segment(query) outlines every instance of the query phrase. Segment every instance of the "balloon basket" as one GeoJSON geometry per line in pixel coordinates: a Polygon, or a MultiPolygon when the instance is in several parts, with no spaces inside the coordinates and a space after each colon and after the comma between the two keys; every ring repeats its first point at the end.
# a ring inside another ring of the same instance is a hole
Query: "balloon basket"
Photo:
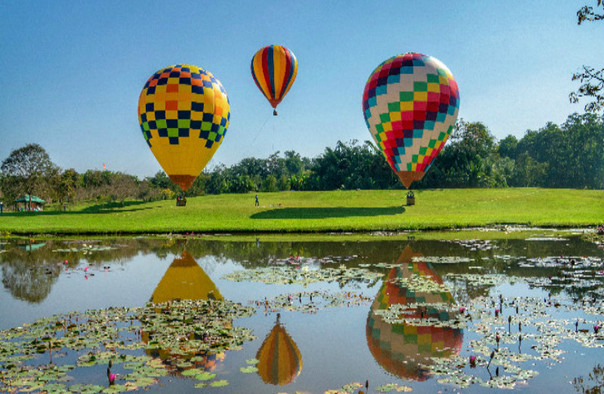
{"type": "Polygon", "coordinates": [[[415,199],[413,191],[409,191],[407,195],[407,206],[415,205],[415,199]]]}
{"type": "Polygon", "coordinates": [[[182,197],[184,198],[178,197],[176,201],[176,206],[186,206],[186,198],[182,197]]]}

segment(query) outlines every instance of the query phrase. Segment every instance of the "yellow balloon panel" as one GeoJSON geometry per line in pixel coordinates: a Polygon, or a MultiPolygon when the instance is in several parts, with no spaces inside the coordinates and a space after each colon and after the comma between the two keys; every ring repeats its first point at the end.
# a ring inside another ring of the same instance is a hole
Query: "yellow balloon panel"
{"type": "Polygon", "coordinates": [[[211,279],[198,264],[189,252],[184,251],[180,258],[175,258],[170,266],[157,286],[151,297],[152,303],[163,303],[174,300],[204,300],[211,299],[222,300],[223,298],[217,287],[211,279]]]}
{"type": "Polygon", "coordinates": [[[168,176],[185,190],[189,188],[195,179],[207,164],[220,145],[227,132],[230,116],[230,106],[227,94],[220,82],[208,71],[192,65],[174,65],[160,70],[150,77],[143,89],[139,98],[138,113],[139,121],[144,138],[158,161],[168,176]]]}

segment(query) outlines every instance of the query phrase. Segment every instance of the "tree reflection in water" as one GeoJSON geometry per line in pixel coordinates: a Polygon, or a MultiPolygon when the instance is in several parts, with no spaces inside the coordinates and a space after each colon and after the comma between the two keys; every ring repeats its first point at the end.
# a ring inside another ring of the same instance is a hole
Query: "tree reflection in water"
{"type": "Polygon", "coordinates": [[[40,242],[29,241],[25,242],[21,242],[2,255],[6,261],[2,266],[2,282],[4,287],[11,293],[14,298],[26,301],[32,303],[38,303],[44,300],[49,294],[61,271],[61,267],[46,261],[41,261],[37,258],[41,253],[34,253],[47,245],[45,242],[40,242]]]}

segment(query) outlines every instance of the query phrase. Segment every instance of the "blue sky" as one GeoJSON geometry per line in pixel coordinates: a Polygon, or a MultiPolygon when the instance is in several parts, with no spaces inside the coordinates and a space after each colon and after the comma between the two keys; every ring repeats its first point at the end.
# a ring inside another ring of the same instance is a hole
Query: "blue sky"
{"type": "Polygon", "coordinates": [[[583,65],[604,66],[604,23],[576,24],[576,11],[586,2],[562,0],[456,1],[231,1],[193,1],[177,3],[162,1],[42,1],[0,0],[0,160],[4,160],[12,150],[34,142],[43,146],[57,165],[82,171],[101,168],[149,177],[161,169],[144,140],[137,121],[137,100],[144,83],[156,70],[174,64],[193,64],[211,71],[224,85],[231,103],[231,121],[228,133],[209,166],[234,164],[246,157],[266,157],[276,151],[294,150],[311,158],[340,141],[371,139],[362,115],[361,102],[365,82],[375,67],[390,56],[412,51],[434,56],[446,64],[457,80],[461,98],[459,117],[469,121],[483,121],[498,140],[510,134],[522,137],[527,129],[541,129],[548,121],[562,123],[572,112],[583,112],[583,104],[570,104],[567,95],[579,85],[570,78],[583,65]],[[282,44],[294,52],[300,64],[296,81],[279,108],[279,116],[272,117],[272,109],[255,85],[250,73],[250,60],[257,50],[268,44],[282,44]]]}

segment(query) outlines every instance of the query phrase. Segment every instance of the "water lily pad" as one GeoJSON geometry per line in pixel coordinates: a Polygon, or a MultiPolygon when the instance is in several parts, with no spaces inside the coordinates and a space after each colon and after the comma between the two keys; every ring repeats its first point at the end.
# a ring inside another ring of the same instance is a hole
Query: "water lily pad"
{"type": "Polygon", "coordinates": [[[241,367],[240,370],[241,372],[246,373],[254,373],[258,371],[258,368],[254,366],[249,366],[247,367],[241,367]]]}
{"type": "Polygon", "coordinates": [[[216,378],[217,375],[215,373],[211,373],[206,371],[195,370],[193,370],[199,372],[195,375],[195,379],[202,381],[210,380],[216,378]]]}
{"type": "Polygon", "coordinates": [[[210,384],[211,387],[223,387],[228,385],[230,383],[226,380],[218,380],[211,383],[210,384]]]}

